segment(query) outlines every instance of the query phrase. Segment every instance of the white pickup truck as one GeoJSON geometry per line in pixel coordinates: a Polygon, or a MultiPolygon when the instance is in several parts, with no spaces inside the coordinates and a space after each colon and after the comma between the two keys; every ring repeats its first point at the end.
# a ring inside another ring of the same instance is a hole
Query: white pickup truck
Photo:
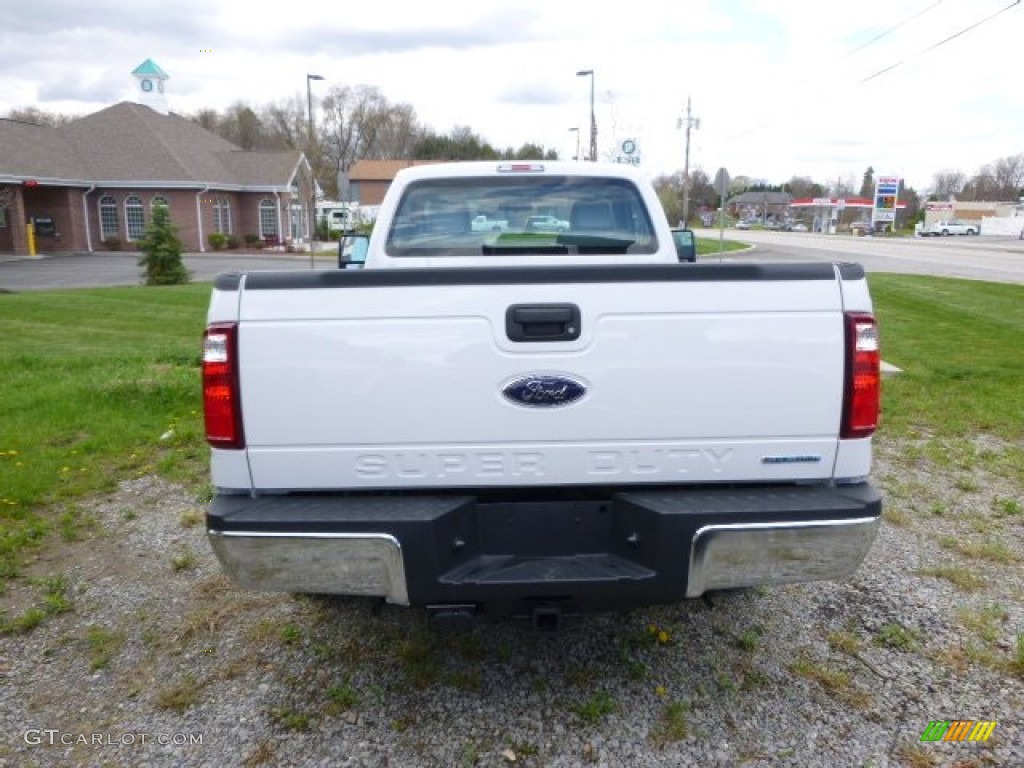
{"type": "Polygon", "coordinates": [[[485,214],[478,214],[471,220],[471,230],[476,232],[497,231],[503,231],[509,227],[509,221],[502,219],[494,219],[490,218],[485,214]]]}
{"type": "Polygon", "coordinates": [[[546,628],[572,613],[677,601],[720,589],[846,577],[856,570],[876,537],[881,497],[868,481],[880,394],[878,335],[864,271],[853,263],[684,263],[651,183],[629,165],[588,163],[462,163],[411,167],[396,176],[370,237],[354,250],[364,269],[223,274],[212,291],[203,355],[204,406],[215,494],[207,516],[208,537],[226,573],[250,589],[375,596],[396,604],[424,606],[435,620],[461,622],[482,614],[529,616],[546,628]],[[558,211],[570,228],[559,232],[473,232],[477,207],[558,211]]]}

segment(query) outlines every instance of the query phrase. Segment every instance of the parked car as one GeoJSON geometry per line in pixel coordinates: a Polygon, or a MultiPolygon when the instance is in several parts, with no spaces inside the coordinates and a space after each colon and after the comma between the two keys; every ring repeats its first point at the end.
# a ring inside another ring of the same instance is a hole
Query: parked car
{"type": "Polygon", "coordinates": [[[736,223],[735,226],[736,229],[747,230],[751,228],[751,222],[748,220],[741,220],[736,223]]]}
{"type": "Polygon", "coordinates": [[[792,231],[797,232],[807,232],[809,228],[802,222],[797,222],[792,225],[792,231]]]}
{"type": "Polygon", "coordinates": [[[968,223],[958,220],[945,220],[935,222],[921,230],[920,235],[925,236],[978,235],[980,230],[978,225],[974,223],[968,223]]]}

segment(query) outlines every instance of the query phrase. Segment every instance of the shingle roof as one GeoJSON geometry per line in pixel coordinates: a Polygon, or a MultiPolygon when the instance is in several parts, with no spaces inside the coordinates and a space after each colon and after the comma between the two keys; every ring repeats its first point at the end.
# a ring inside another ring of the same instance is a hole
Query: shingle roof
{"type": "Polygon", "coordinates": [[[784,192],[778,192],[748,191],[735,196],[727,200],[727,205],[740,204],[750,204],[759,205],[763,204],[772,205],[788,205],[792,199],[792,195],[784,192]]]}
{"type": "Polygon", "coordinates": [[[199,186],[277,188],[287,185],[302,155],[299,151],[269,152],[246,152],[189,120],[176,114],[163,115],[146,106],[129,102],[123,102],[54,128],[42,127],[0,119],[0,177],[9,176],[91,183],[129,182],[199,186]]]}
{"type": "Polygon", "coordinates": [[[0,177],[9,176],[22,178],[84,180],[88,174],[81,160],[57,133],[56,129],[7,119],[0,119],[0,177]]]}

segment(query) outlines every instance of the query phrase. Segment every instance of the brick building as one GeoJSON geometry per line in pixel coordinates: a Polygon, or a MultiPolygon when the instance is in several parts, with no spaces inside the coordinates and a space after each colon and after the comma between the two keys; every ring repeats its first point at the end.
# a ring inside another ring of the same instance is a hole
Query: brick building
{"type": "MultiPolygon", "coordinates": [[[[248,235],[262,240],[303,242],[309,235],[314,184],[311,166],[300,151],[263,152],[245,151],[179,115],[161,112],[159,100],[149,105],[125,101],[54,128],[0,118],[0,253],[29,253],[28,227],[34,227],[37,252],[90,251],[129,247],[142,238],[154,205],[165,203],[187,251],[207,251],[209,234],[218,232],[244,238],[248,235]]],[[[163,93],[162,72],[148,61],[133,73],[140,81],[142,91],[163,93]]]]}

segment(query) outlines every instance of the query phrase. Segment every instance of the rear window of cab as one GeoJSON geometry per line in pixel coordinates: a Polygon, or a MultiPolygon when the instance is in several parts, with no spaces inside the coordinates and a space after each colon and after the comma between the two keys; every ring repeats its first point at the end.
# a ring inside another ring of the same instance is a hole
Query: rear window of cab
{"type": "Polygon", "coordinates": [[[629,180],[617,178],[525,175],[425,179],[411,183],[402,195],[385,244],[389,256],[439,256],[589,254],[648,254],[656,251],[658,246],[651,220],[639,190],[629,180]]]}

